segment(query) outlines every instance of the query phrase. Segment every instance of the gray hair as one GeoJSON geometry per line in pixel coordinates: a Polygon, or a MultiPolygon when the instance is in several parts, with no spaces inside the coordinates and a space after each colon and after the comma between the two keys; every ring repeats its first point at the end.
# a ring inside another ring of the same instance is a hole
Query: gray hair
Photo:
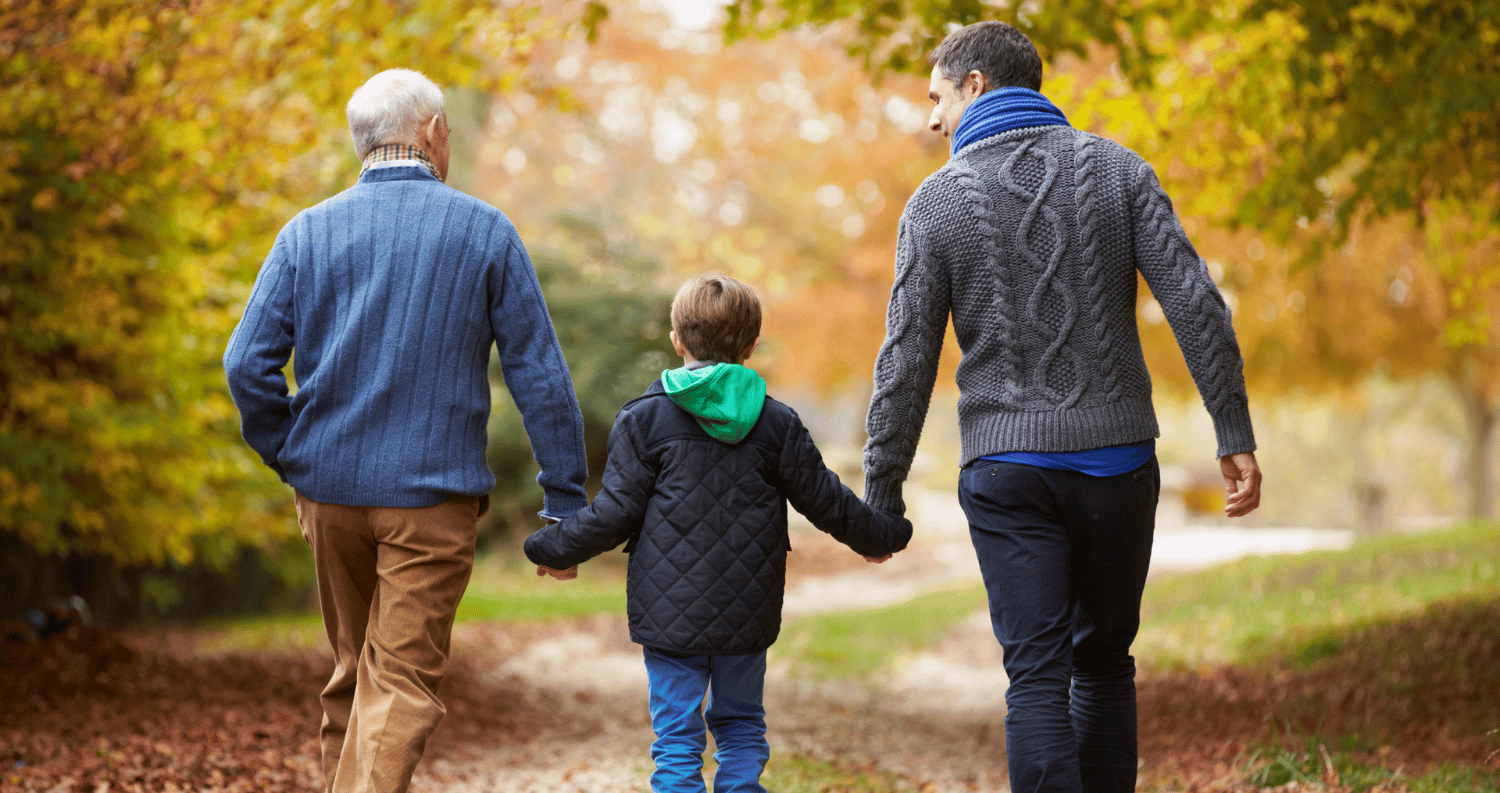
{"type": "Polygon", "coordinates": [[[392,143],[415,144],[420,127],[434,116],[444,114],[443,95],[438,86],[422,74],[408,69],[391,69],[376,74],[354,92],[346,108],[346,112],[357,156],[362,159],[377,146],[392,143]]]}

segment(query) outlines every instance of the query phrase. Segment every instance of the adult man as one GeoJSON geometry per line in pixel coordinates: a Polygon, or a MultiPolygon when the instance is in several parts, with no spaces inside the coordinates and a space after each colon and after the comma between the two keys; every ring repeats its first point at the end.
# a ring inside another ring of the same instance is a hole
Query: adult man
{"type": "Polygon", "coordinates": [[[299,523],[314,552],[321,610],[337,666],[324,692],[321,740],[327,791],[404,791],[431,732],[445,711],[435,692],[446,668],[452,621],[472,568],[476,526],[495,481],[485,459],[490,348],[498,342],[501,367],[538,459],[546,518],[562,519],[586,505],[582,417],[534,272],[514,227],[500,211],[445,185],[449,157],[448,128],[439,87],[415,71],[391,70],[376,75],[354,93],[346,109],[355,147],[365,166],[357,184],[298,215],[279,233],[223,359],[246,441],[295,489],[299,523]],[[283,370],[294,347],[297,393],[289,398],[283,370]]]}
{"type": "Polygon", "coordinates": [[[957,371],[962,461],[960,495],[989,595],[992,620],[1010,680],[1006,726],[1010,777],[1014,791],[1133,791],[1136,774],[1135,666],[1128,650],[1138,628],[1140,599],[1149,560],[1159,482],[1153,444],[1158,430],[1135,322],[1137,271],[1143,275],[1170,322],[1215,426],[1230,516],[1244,515],[1258,506],[1260,482],[1238,351],[1227,307],[1180,227],[1150,165],[1118,144],[1073,129],[1041,93],[1041,62],[1030,40],[1008,24],[986,21],[948,35],[932,56],[930,127],[951,140],[952,159],[923,183],[903,211],[885,344],[878,357],[865,453],[866,499],[872,506],[902,512],[901,489],[921,430],[949,315],[964,356],[957,371]]]}

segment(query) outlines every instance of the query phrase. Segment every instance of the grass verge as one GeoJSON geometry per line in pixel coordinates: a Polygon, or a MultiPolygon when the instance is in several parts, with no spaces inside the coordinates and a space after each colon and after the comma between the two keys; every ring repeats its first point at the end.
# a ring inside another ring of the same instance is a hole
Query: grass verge
{"type": "Polygon", "coordinates": [[[1258,662],[1296,652],[1314,658],[1330,650],[1316,648],[1319,635],[1383,618],[1414,613],[1439,600],[1500,596],[1500,523],[1475,522],[1440,531],[1414,535],[1392,535],[1362,540],[1346,551],[1312,552],[1296,556],[1252,557],[1199,572],[1162,576],[1147,585],[1142,611],[1142,629],[1133,649],[1137,657],[1152,666],[1189,667],[1228,662],[1258,662]]]}
{"type": "MultiPolygon", "coordinates": [[[[587,616],[603,612],[625,613],[624,566],[609,560],[581,566],[578,579],[565,582],[535,575],[535,567],[516,557],[496,554],[477,559],[468,589],[456,612],[458,621],[543,621],[587,616]]],[[[210,620],[194,627],[190,632],[195,652],[208,655],[242,651],[294,652],[327,646],[320,614],[313,610],[210,620]]]]}
{"type": "Polygon", "coordinates": [[[1310,739],[1305,747],[1297,749],[1269,746],[1255,748],[1247,754],[1245,777],[1249,784],[1261,788],[1347,791],[1351,793],[1364,793],[1368,791],[1402,791],[1406,793],[1492,793],[1500,789],[1500,773],[1447,764],[1412,776],[1375,763],[1361,762],[1346,752],[1330,752],[1326,746],[1310,739]]]}
{"type": "Polygon", "coordinates": [[[985,592],[982,586],[975,585],[931,592],[900,604],[883,608],[805,616],[788,621],[771,652],[772,662],[788,662],[796,669],[827,678],[869,677],[889,667],[898,657],[935,644],[958,623],[986,605],[985,592]]]}
{"type": "Polygon", "coordinates": [[[570,581],[559,581],[550,577],[537,577],[534,567],[523,558],[495,555],[478,560],[468,589],[457,611],[457,620],[514,621],[549,620],[591,615],[604,612],[625,613],[625,593],[623,555],[619,559],[599,559],[580,566],[578,578],[570,581]]]}

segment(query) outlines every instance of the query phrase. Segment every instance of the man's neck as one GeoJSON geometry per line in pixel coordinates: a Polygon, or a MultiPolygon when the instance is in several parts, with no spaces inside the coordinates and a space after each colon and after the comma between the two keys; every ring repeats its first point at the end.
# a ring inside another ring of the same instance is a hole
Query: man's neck
{"type": "Polygon", "coordinates": [[[361,174],[373,167],[379,167],[385,163],[398,164],[417,163],[424,166],[437,178],[442,181],[442,177],[433,161],[421,147],[409,144],[394,143],[377,146],[368,153],[363,160],[361,174]]]}

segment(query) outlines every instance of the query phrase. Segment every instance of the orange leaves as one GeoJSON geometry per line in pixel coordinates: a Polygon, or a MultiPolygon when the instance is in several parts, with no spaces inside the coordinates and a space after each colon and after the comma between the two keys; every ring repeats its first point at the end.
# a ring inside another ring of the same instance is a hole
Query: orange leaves
{"type": "Polygon", "coordinates": [[[884,305],[892,277],[896,220],[907,196],[946,156],[941,142],[911,134],[908,116],[893,109],[923,101],[925,82],[893,77],[876,86],[857,61],[841,54],[832,34],[804,34],[722,46],[716,30],[678,28],[666,17],[615,7],[593,47],[558,41],[538,51],[536,71],[579,107],[575,113],[502,96],[490,110],[488,142],[478,150],[478,192],[515,217],[530,245],[557,237],[553,220],[560,209],[607,218],[609,233],[625,236],[664,264],[661,280],[671,285],[689,273],[716,270],[746,279],[758,288],[766,305],[765,343],[755,365],[776,383],[834,389],[868,378],[883,332],[884,305]]]}

